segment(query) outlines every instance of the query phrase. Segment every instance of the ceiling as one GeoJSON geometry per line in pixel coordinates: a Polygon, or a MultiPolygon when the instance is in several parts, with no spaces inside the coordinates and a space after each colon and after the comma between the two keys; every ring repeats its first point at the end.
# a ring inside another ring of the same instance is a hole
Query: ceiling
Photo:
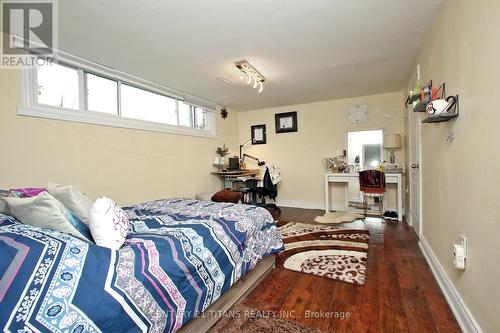
{"type": "Polygon", "coordinates": [[[109,0],[97,1],[65,0],[59,2],[59,48],[64,51],[217,103],[235,110],[245,110],[381,93],[400,90],[405,87],[420,50],[443,0],[316,0],[312,1],[296,0],[208,0],[202,1],[166,0],[109,0]],[[233,62],[246,59],[266,77],[264,91],[260,94],[240,80],[240,74],[233,62]],[[233,81],[229,85],[216,79],[223,75],[233,81]]]}

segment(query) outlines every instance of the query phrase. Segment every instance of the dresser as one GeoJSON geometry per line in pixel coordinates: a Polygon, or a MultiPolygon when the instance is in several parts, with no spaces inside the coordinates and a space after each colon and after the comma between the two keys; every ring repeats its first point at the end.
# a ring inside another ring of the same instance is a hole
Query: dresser
{"type": "MultiPolygon", "coordinates": [[[[357,180],[359,177],[358,173],[325,173],[325,209],[327,212],[330,211],[330,194],[329,187],[330,183],[341,183],[345,184],[344,209],[347,210],[349,206],[348,184],[357,180]]],[[[398,220],[402,222],[403,214],[403,206],[402,177],[402,173],[385,173],[386,180],[386,184],[396,184],[397,188],[397,208],[398,220]]],[[[386,203],[387,198],[384,196],[384,206],[387,206],[386,203]]]]}

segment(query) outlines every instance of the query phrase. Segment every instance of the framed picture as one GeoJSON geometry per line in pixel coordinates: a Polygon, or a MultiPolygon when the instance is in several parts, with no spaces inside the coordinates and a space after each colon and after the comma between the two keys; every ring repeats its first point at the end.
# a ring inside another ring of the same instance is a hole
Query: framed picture
{"type": "Polygon", "coordinates": [[[262,125],[255,125],[251,126],[251,135],[252,143],[253,145],[260,144],[266,144],[266,125],[264,124],[262,125]]]}
{"type": "Polygon", "coordinates": [[[275,121],[276,133],[298,132],[297,131],[297,112],[296,111],[292,112],[291,112],[275,114],[275,121]]]}

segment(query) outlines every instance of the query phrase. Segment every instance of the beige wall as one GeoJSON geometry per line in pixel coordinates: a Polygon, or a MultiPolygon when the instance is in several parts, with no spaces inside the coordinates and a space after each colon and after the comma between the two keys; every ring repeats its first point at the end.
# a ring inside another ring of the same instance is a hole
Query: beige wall
{"type": "MultiPolygon", "coordinates": [[[[383,129],[388,133],[403,133],[404,127],[403,96],[401,92],[385,94],[288,106],[243,112],[239,113],[239,134],[240,142],[244,142],[251,137],[250,129],[251,125],[266,124],[267,134],[267,145],[249,145],[244,148],[244,152],[280,166],[282,174],[282,183],[279,189],[278,202],[283,205],[324,208],[324,175],[326,171],[323,165],[323,158],[339,155],[346,148],[347,142],[346,136],[348,131],[375,129],[383,129]],[[278,112],[298,111],[298,133],[275,134],[274,115],[278,112]],[[351,124],[346,117],[346,111],[353,105],[359,103],[367,103],[370,109],[367,123],[359,124],[351,124]]],[[[342,185],[331,185],[332,197],[338,198],[331,204],[335,207],[343,206],[344,194],[342,185]]],[[[391,186],[388,190],[389,207],[395,208],[395,189],[391,186]]],[[[404,162],[404,148],[396,151],[396,162],[404,162]]]]}
{"type": "Polygon", "coordinates": [[[500,332],[499,306],[500,256],[500,155],[498,147],[500,140],[499,128],[500,74],[500,0],[471,1],[467,0],[448,0],[444,4],[419,58],[424,82],[431,79],[438,84],[445,81],[448,94],[460,94],[460,116],[454,121],[438,124],[422,124],[422,146],[423,234],[442,266],[482,328],[484,332],[500,332]],[[468,250],[467,269],[462,272],[453,268],[451,247],[461,233],[468,238],[468,250]],[[455,140],[449,145],[445,140],[449,130],[454,130],[455,140]]]}
{"type": "Polygon", "coordinates": [[[196,193],[217,190],[220,186],[219,180],[208,172],[213,170],[212,164],[217,146],[226,143],[237,153],[237,114],[232,112],[225,121],[217,113],[217,139],[210,139],[84,124],[18,116],[15,108],[20,105],[20,76],[18,70],[0,70],[0,136],[2,161],[0,165],[0,189],[21,186],[44,186],[50,181],[65,184],[69,183],[79,186],[93,198],[103,195],[109,196],[122,205],[142,202],[146,200],[177,196],[193,197],[196,193]]]}

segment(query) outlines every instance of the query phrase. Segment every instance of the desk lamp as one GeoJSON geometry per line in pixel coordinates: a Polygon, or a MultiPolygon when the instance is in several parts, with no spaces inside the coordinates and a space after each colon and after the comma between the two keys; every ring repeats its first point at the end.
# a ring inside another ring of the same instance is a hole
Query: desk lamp
{"type": "Polygon", "coordinates": [[[251,139],[249,139],[249,140],[239,146],[239,158],[241,162],[242,159],[242,148],[248,144],[253,140],[251,139]]]}
{"type": "Polygon", "coordinates": [[[245,158],[249,158],[257,161],[258,165],[258,166],[262,166],[266,164],[265,163],[264,161],[261,161],[257,158],[253,156],[247,154],[243,154],[243,157],[241,161],[241,164],[245,164],[244,163],[245,158]]]}
{"type": "Polygon", "coordinates": [[[390,159],[390,163],[393,164],[395,163],[395,157],[394,150],[401,147],[401,138],[400,134],[394,134],[390,135],[385,135],[384,137],[383,148],[386,149],[390,149],[391,151],[390,159]]]}

